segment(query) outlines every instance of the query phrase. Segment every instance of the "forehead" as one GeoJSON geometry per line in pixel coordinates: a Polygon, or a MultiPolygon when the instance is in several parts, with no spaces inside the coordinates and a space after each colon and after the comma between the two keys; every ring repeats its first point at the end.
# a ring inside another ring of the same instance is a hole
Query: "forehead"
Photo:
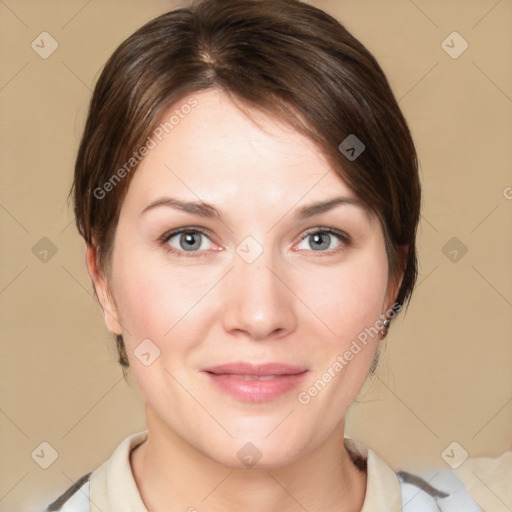
{"type": "Polygon", "coordinates": [[[245,208],[264,208],[265,203],[274,204],[283,203],[290,206],[304,199],[323,199],[337,195],[356,197],[349,187],[331,167],[322,153],[311,140],[274,118],[251,109],[251,120],[218,89],[194,94],[178,102],[163,113],[158,126],[151,136],[155,144],[141,163],[133,176],[125,201],[140,209],[164,193],[190,199],[201,200],[226,207],[231,203],[239,207],[241,198],[245,201],[245,208]],[[191,97],[196,103],[195,108],[183,108],[190,103],[191,97]]]}

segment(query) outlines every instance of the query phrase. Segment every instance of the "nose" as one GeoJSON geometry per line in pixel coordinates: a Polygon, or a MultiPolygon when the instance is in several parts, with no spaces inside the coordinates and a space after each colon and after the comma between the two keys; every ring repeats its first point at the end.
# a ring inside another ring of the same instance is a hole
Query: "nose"
{"type": "Polygon", "coordinates": [[[262,340],[280,338],[293,331],[296,327],[297,318],[295,313],[296,299],[287,281],[283,266],[277,267],[270,254],[265,251],[254,262],[249,263],[239,256],[235,256],[234,268],[224,281],[223,297],[225,297],[223,318],[224,328],[228,332],[254,340],[262,340]]]}

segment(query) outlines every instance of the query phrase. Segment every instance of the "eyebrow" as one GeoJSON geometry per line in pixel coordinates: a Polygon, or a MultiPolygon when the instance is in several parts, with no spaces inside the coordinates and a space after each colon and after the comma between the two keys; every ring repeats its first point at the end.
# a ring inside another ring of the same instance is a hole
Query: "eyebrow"
{"type": "MultiPolygon", "coordinates": [[[[211,205],[202,201],[185,201],[170,197],[162,197],[152,202],[142,210],[141,215],[149,211],[162,206],[176,209],[191,214],[207,218],[214,218],[223,219],[224,217],[221,212],[211,205]]],[[[326,212],[340,205],[350,205],[358,207],[362,209],[366,212],[367,210],[362,201],[357,198],[341,197],[337,197],[318,202],[298,208],[293,215],[294,219],[301,220],[326,212]]]]}

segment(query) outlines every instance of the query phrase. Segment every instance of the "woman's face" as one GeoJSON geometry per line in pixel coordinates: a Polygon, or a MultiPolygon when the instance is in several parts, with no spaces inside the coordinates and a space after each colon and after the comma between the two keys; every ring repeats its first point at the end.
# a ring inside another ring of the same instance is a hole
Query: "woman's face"
{"type": "MultiPolygon", "coordinates": [[[[216,90],[193,95],[198,104],[164,137],[152,137],[156,144],[137,169],[123,203],[115,238],[109,283],[115,302],[107,322],[111,331],[123,334],[132,373],[146,400],[150,431],[157,428],[178,437],[200,452],[225,465],[242,466],[247,455],[266,467],[282,466],[307,453],[342,429],[344,417],[366,378],[379,340],[376,330],[396,291],[388,281],[388,266],[382,230],[376,218],[370,216],[309,140],[261,113],[257,118],[264,132],[239,111],[225,95],[216,90]],[[257,375],[259,366],[272,363],[289,366],[267,367],[265,380],[246,380],[232,375],[257,375]],[[330,208],[311,206],[345,198],[330,208]],[[177,201],[196,205],[179,209],[177,201]],[[182,228],[190,233],[167,235],[182,228]],[[257,366],[236,368],[238,362],[257,366]],[[214,369],[221,365],[235,365],[231,368],[214,369]]],[[[97,278],[95,284],[106,305],[105,282],[97,278]]],[[[162,116],[166,121],[185,100],[162,116]]]]}

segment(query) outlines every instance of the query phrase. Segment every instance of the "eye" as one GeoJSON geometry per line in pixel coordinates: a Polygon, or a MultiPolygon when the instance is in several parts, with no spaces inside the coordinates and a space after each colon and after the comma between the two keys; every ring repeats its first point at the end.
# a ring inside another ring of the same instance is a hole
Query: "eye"
{"type": "Polygon", "coordinates": [[[349,235],[340,231],[329,228],[316,228],[302,237],[298,248],[301,250],[311,250],[317,252],[337,253],[345,247],[350,245],[351,241],[349,235]],[[306,245],[306,247],[301,247],[300,244],[306,245]]]}
{"type": "Polygon", "coordinates": [[[176,253],[177,256],[197,256],[195,253],[212,248],[212,242],[203,230],[188,228],[183,228],[181,229],[172,231],[163,235],[161,242],[170,252],[176,253]],[[183,253],[192,253],[188,255],[183,253]]]}
{"type": "MultiPolygon", "coordinates": [[[[166,250],[175,254],[179,257],[195,257],[200,256],[202,252],[215,247],[206,233],[202,229],[188,227],[175,230],[164,234],[160,239],[166,250]]],[[[349,235],[341,231],[336,230],[332,228],[315,228],[301,237],[298,247],[299,250],[307,250],[322,253],[337,253],[351,245],[351,239],[349,235]]]]}

